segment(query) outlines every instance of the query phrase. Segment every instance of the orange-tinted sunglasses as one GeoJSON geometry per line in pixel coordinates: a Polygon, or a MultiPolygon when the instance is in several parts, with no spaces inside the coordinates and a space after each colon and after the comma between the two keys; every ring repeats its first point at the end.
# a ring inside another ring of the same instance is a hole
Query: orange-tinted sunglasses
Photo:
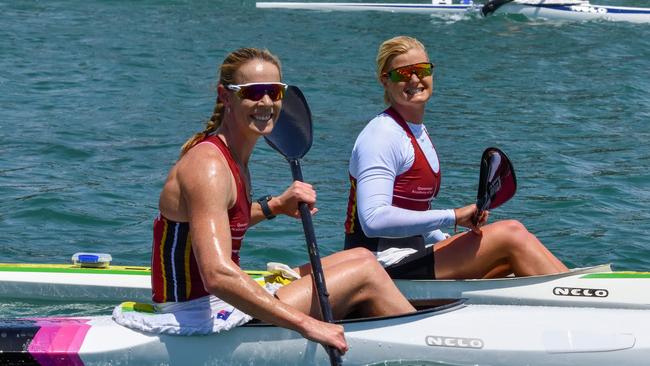
{"type": "Polygon", "coordinates": [[[391,81],[396,82],[402,82],[409,81],[412,75],[416,74],[419,79],[423,79],[424,77],[431,76],[433,72],[434,65],[428,61],[424,63],[418,63],[404,66],[393,69],[383,74],[382,76],[389,77],[391,81]]]}

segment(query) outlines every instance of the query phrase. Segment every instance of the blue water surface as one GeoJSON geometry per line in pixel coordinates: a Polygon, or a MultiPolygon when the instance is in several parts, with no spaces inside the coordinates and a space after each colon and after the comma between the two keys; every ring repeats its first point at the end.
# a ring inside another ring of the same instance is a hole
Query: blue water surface
{"type": "MultiPolygon", "coordinates": [[[[433,208],[462,207],[475,199],[480,157],[484,147],[497,146],[508,153],[515,166],[519,184],[516,198],[492,212],[492,219],[518,218],[570,267],[612,263],[617,270],[650,270],[650,245],[646,239],[650,215],[650,24],[531,20],[521,16],[476,16],[436,17],[414,14],[256,9],[253,1],[152,0],[134,1],[0,1],[0,262],[68,262],[75,251],[111,252],[116,264],[148,265],[151,251],[151,223],[157,212],[158,194],[183,142],[204,125],[214,106],[217,68],[229,51],[242,46],[267,47],[282,59],[285,82],[300,86],[310,103],[314,121],[314,144],[303,162],[303,177],[317,187],[320,212],[313,218],[322,255],[342,249],[343,229],[349,184],[346,164],[356,136],[368,120],[384,108],[381,87],[374,77],[374,61],[379,43],[392,36],[406,34],[423,41],[436,65],[436,93],[427,108],[426,123],[440,156],[443,172],[442,188],[433,208]]],[[[268,260],[296,265],[308,260],[300,221],[284,217],[251,228],[245,240],[242,263],[245,268],[263,268],[268,260]]],[[[251,161],[254,195],[279,194],[292,180],[288,164],[261,140],[251,161]]],[[[78,313],[78,307],[42,306],[20,303],[0,306],[1,314],[31,314],[78,313]]],[[[643,6],[644,1],[611,1],[601,3],[643,6]]]]}

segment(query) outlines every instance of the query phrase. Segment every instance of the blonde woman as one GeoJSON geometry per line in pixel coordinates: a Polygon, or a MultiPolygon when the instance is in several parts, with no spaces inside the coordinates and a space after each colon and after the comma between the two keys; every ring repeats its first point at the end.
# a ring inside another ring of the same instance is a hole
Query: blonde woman
{"type": "Polygon", "coordinates": [[[351,155],[349,169],[351,186],[345,227],[346,233],[345,249],[364,247],[372,251],[393,278],[483,278],[503,276],[512,273],[518,276],[537,275],[567,271],[566,267],[532,234],[519,221],[507,220],[486,225],[488,213],[484,212],[475,226],[471,221],[478,208],[474,204],[452,209],[430,209],[430,204],[439,192],[442,174],[437,152],[424,124],[425,106],[433,94],[434,68],[422,43],[412,37],[400,36],[381,43],[377,57],[377,76],[384,89],[384,100],[389,107],[372,119],[358,136],[351,155]],[[457,225],[472,229],[450,237],[439,230],[457,225]]]}

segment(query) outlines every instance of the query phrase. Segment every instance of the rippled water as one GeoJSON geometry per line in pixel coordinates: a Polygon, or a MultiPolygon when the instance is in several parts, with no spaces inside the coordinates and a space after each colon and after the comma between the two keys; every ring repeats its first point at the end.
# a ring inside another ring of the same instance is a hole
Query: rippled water
{"type": "MultiPolygon", "coordinates": [[[[283,60],[285,81],[302,87],[314,114],[315,134],[313,147],[303,162],[304,177],[318,187],[320,213],[313,219],[323,255],[341,249],[347,193],[347,162],[354,139],[367,120],[383,109],[381,88],[373,77],[375,52],[382,40],[401,34],[413,35],[425,43],[436,66],[436,95],[429,105],[426,122],[441,157],[444,181],[436,207],[456,207],[474,200],[481,152],[487,146],[496,145],[508,153],[516,169],[520,188],[514,199],[492,213],[492,218],[518,218],[571,267],[611,262],[616,269],[650,270],[650,245],[646,239],[650,199],[650,25],[595,22],[562,23],[507,16],[432,17],[425,15],[360,12],[345,13],[255,9],[253,1],[0,1],[0,262],[66,262],[77,251],[109,252],[120,264],[148,264],[152,221],[157,212],[157,198],[167,171],[177,158],[180,145],[203,126],[214,105],[216,70],[228,51],[244,46],[267,47],[283,60]]],[[[280,217],[250,230],[244,247],[243,266],[260,268],[270,260],[296,264],[307,260],[300,222],[280,217]]],[[[292,180],[288,164],[261,141],[252,162],[254,196],[279,193],[292,180]]],[[[109,306],[35,304],[10,302],[0,305],[0,314],[106,313],[109,306]]],[[[647,5],[644,1],[601,2],[610,4],[647,5]]]]}

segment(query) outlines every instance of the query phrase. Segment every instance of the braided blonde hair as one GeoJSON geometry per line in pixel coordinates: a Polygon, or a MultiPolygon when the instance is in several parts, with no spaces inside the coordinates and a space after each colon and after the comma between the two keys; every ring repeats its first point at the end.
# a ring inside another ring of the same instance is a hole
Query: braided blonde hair
{"type": "MultiPolygon", "coordinates": [[[[240,67],[248,62],[256,59],[272,63],[277,67],[281,74],[281,66],[278,58],[266,49],[248,48],[240,48],[230,53],[224,60],[219,69],[220,71],[219,84],[224,85],[235,84],[234,77],[235,73],[240,67]]],[[[194,146],[216,130],[221,124],[223,120],[224,108],[223,102],[219,100],[218,94],[212,115],[208,121],[204,130],[195,134],[185,142],[181,149],[181,157],[194,146]]]]}

